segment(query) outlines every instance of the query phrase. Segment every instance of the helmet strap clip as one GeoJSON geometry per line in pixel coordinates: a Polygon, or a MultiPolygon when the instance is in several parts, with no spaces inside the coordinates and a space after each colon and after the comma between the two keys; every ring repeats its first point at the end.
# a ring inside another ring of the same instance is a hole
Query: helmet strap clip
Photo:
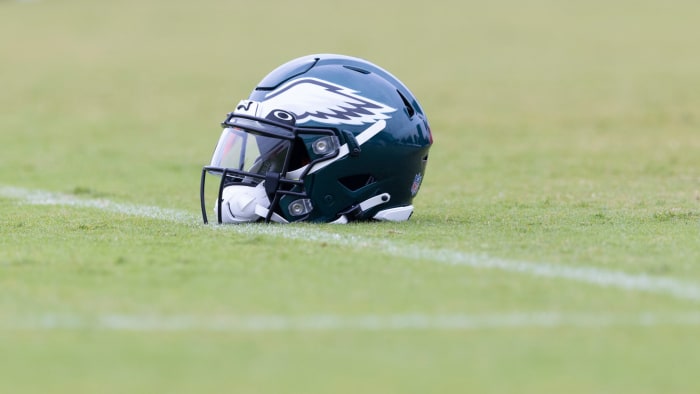
{"type": "Polygon", "coordinates": [[[383,193],[372,197],[358,204],[353,206],[347,210],[339,214],[339,218],[331,223],[339,223],[343,224],[355,219],[362,215],[365,212],[375,207],[386,203],[390,201],[391,197],[389,193],[383,193]]]}
{"type": "Polygon", "coordinates": [[[345,130],[341,130],[345,140],[348,148],[348,152],[351,157],[359,157],[361,152],[361,148],[359,143],[352,132],[345,130]]]}

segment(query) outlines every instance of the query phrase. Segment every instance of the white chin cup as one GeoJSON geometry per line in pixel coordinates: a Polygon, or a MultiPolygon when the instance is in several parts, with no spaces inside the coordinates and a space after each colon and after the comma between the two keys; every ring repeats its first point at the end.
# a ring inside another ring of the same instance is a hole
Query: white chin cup
{"type": "MultiPolygon", "coordinates": [[[[270,202],[268,198],[263,185],[254,186],[234,185],[225,187],[222,192],[223,208],[221,217],[223,223],[244,223],[257,221],[260,217],[256,212],[256,206],[260,205],[265,208],[270,207],[270,202]]],[[[218,216],[218,204],[216,204],[214,209],[218,216]]]]}

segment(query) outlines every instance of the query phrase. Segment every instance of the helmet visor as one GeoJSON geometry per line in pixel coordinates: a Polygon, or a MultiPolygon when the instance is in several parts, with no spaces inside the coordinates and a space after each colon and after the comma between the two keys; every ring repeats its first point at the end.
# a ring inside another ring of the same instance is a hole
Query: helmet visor
{"type": "Polygon", "coordinates": [[[257,174],[265,174],[269,172],[276,172],[281,173],[285,170],[284,165],[290,147],[291,141],[249,132],[236,127],[229,127],[224,129],[212,157],[211,166],[236,170],[257,174]]]}

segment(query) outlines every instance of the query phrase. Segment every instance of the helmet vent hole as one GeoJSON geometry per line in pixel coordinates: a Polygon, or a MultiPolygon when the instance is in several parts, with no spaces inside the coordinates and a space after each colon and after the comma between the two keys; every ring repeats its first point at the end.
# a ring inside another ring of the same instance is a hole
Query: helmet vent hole
{"type": "Polygon", "coordinates": [[[356,191],[375,182],[375,178],[369,174],[358,174],[337,179],[342,185],[351,191],[356,191]]]}
{"type": "Polygon", "coordinates": [[[342,67],[364,74],[370,74],[370,71],[354,66],[345,65],[342,67]]]}
{"type": "Polygon", "coordinates": [[[397,91],[403,102],[408,113],[409,118],[414,116],[415,112],[415,110],[412,106],[411,104],[405,96],[398,90],[397,91]]]}

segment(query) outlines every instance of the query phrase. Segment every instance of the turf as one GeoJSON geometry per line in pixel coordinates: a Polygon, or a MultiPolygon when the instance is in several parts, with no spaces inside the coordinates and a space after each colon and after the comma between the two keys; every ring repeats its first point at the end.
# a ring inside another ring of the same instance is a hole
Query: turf
{"type": "Polygon", "coordinates": [[[681,393],[700,391],[698,320],[683,323],[666,316],[697,316],[699,299],[666,291],[594,285],[581,280],[458,263],[455,258],[592,269],[611,277],[615,273],[700,288],[700,91],[697,2],[630,1],[402,1],[192,2],[0,1],[0,192],[0,276],[0,392],[306,392],[681,393]],[[291,58],[323,51],[364,57],[385,67],[409,85],[429,115],[435,142],[413,219],[400,224],[262,226],[232,228],[199,224],[198,185],[201,166],[208,162],[224,116],[268,71],[291,58]],[[593,316],[593,323],[491,325],[459,328],[422,327],[252,328],[212,327],[217,319],[333,317],[343,319],[401,316],[506,316],[542,313],[558,316],[593,316]],[[123,327],[98,323],[118,316],[147,319],[192,319],[186,327],[123,327]],[[87,206],[96,201],[171,209],[172,216],[146,217],[87,206]],[[33,204],[8,192],[12,187],[31,193],[52,192],[78,204],[33,204]],[[624,324],[597,324],[595,319],[621,318],[624,324]],[[651,324],[637,316],[662,316],[651,324]]]}

